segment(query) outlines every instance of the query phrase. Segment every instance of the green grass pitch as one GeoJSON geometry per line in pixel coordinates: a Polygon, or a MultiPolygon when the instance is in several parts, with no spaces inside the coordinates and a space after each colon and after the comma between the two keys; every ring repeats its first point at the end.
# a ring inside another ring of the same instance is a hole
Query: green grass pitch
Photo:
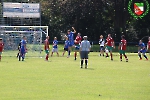
{"type": "MultiPolygon", "coordinates": [[[[91,52],[89,55],[89,60],[88,69],[80,69],[80,62],[79,55],[76,61],[74,61],[73,52],[70,58],[62,57],[57,57],[55,53],[53,57],[50,57],[50,62],[44,61],[44,58],[35,58],[27,57],[24,62],[20,61],[20,62],[14,57],[2,57],[2,61],[0,63],[0,100],[150,100],[150,59],[148,62],[144,59],[139,61],[137,54],[127,54],[128,58],[129,58],[129,62],[125,62],[125,58],[121,63],[119,57],[117,53],[114,54],[114,61],[111,61],[110,58],[100,57],[99,58],[98,53],[91,52]]],[[[150,56],[147,54],[149,58],[150,56]]]]}

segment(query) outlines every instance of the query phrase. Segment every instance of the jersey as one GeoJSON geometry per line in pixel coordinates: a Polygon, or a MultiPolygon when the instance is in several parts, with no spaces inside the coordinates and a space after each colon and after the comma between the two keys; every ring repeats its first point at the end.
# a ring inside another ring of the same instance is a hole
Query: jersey
{"type": "Polygon", "coordinates": [[[74,33],[72,32],[71,31],[68,35],[68,39],[70,43],[74,43],[74,33]]]}
{"type": "Polygon", "coordinates": [[[148,49],[150,49],[150,39],[148,42],[148,49]]]}
{"type": "Polygon", "coordinates": [[[128,42],[124,39],[121,40],[121,45],[120,49],[122,50],[126,50],[127,43],[128,42]]]}
{"type": "Polygon", "coordinates": [[[67,39],[65,42],[64,48],[68,48],[69,46],[69,41],[67,39]]]}
{"type": "Polygon", "coordinates": [[[76,36],[75,40],[75,44],[80,44],[82,39],[81,36],[76,36]]]}
{"type": "Polygon", "coordinates": [[[137,52],[146,53],[146,48],[144,43],[139,43],[140,50],[137,52]]]}
{"type": "Polygon", "coordinates": [[[4,43],[2,41],[0,44],[0,52],[2,52],[4,47],[4,43]]]}
{"type": "Polygon", "coordinates": [[[49,42],[47,38],[44,42],[45,42],[44,47],[45,50],[50,49],[49,46],[49,42]]]}
{"type": "Polygon", "coordinates": [[[99,39],[99,42],[100,46],[104,46],[105,42],[104,39],[99,39]]]}
{"type": "Polygon", "coordinates": [[[111,44],[115,41],[110,37],[109,37],[106,39],[107,41],[106,45],[108,46],[112,46],[110,47],[114,46],[111,44]]]}
{"type": "Polygon", "coordinates": [[[58,42],[59,41],[55,40],[53,42],[53,48],[57,48],[58,42]]]}
{"type": "Polygon", "coordinates": [[[89,50],[91,47],[91,45],[89,41],[88,40],[84,40],[81,42],[80,49],[81,47],[81,51],[89,51],[89,50]]]}
{"type": "Polygon", "coordinates": [[[25,49],[26,42],[27,41],[23,40],[21,42],[21,50],[24,51],[25,51],[26,47],[25,49]]]}
{"type": "Polygon", "coordinates": [[[140,44],[139,45],[140,49],[145,50],[146,50],[145,45],[146,44],[142,43],[140,44]]]}

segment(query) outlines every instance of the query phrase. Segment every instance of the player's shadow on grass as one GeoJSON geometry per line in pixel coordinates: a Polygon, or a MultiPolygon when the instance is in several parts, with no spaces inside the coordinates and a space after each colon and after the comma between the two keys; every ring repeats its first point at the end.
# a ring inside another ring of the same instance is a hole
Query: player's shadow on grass
{"type": "Polygon", "coordinates": [[[94,70],[94,68],[87,68],[87,70],[94,70]]]}

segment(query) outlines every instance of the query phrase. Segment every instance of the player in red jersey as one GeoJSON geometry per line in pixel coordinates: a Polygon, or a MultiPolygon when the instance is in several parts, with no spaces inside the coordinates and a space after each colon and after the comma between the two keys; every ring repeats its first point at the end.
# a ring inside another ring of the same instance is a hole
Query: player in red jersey
{"type": "Polygon", "coordinates": [[[80,35],[80,33],[78,33],[74,41],[75,45],[75,54],[74,52],[75,61],[77,58],[77,52],[79,51],[80,45],[82,38],[80,35]]]}
{"type": "Polygon", "coordinates": [[[149,56],[150,54],[150,36],[148,39],[147,47],[147,51],[149,51],[149,56]]]}
{"type": "Polygon", "coordinates": [[[46,55],[46,56],[45,60],[48,61],[49,57],[49,52],[50,48],[49,45],[49,36],[47,36],[44,42],[46,43],[44,43],[44,47],[46,55]]]}
{"type": "Polygon", "coordinates": [[[4,45],[3,40],[4,39],[0,38],[0,60],[1,62],[1,57],[3,49],[4,49],[4,45]]]}
{"type": "Polygon", "coordinates": [[[125,52],[127,45],[127,41],[125,40],[125,36],[123,35],[122,34],[121,39],[122,39],[119,45],[118,50],[119,48],[120,57],[120,61],[122,61],[122,54],[123,54],[126,60],[127,63],[128,61],[128,59],[125,53],[125,52]]]}
{"type": "MultiPolygon", "coordinates": [[[[114,41],[112,37],[111,38],[111,34],[108,34],[108,36],[106,40],[107,41],[105,45],[106,45],[106,49],[110,52],[111,60],[113,60],[112,49],[115,48],[114,41]]],[[[108,57],[108,52],[106,52],[106,57],[108,57]]]]}

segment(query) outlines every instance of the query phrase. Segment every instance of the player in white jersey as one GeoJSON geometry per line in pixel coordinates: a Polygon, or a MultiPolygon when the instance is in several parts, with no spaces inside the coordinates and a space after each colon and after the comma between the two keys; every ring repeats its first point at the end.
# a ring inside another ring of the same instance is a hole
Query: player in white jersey
{"type": "Polygon", "coordinates": [[[100,35],[99,43],[100,47],[100,56],[103,55],[104,57],[104,52],[105,40],[103,39],[103,35],[100,35]]]}

